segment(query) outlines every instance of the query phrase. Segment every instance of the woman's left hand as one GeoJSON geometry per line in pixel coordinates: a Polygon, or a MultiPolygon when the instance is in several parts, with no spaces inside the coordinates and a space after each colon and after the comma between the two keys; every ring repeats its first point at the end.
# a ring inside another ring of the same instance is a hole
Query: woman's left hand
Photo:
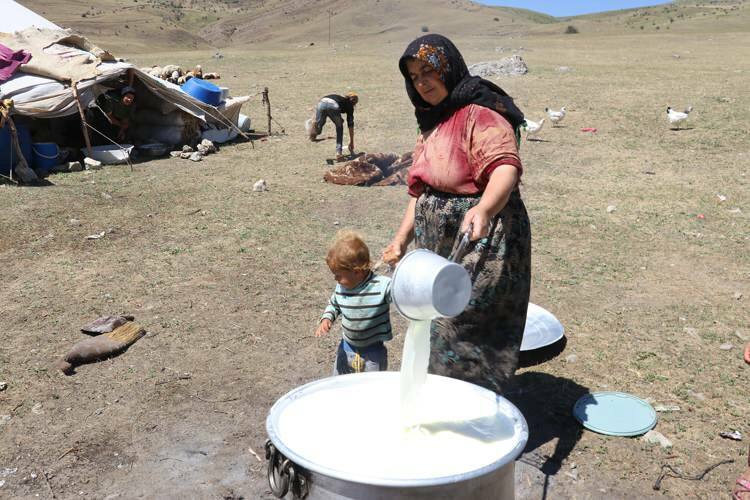
{"type": "Polygon", "coordinates": [[[460,230],[462,234],[468,231],[471,226],[472,231],[469,238],[473,241],[489,236],[491,224],[491,217],[487,210],[482,207],[480,203],[467,211],[464,217],[460,230]]]}

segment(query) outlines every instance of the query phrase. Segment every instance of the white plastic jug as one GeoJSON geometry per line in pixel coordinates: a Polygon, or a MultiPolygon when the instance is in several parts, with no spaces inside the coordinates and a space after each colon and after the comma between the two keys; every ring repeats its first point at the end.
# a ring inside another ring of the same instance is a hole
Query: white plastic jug
{"type": "Polygon", "coordinates": [[[391,284],[391,294],[393,303],[403,316],[411,320],[429,320],[441,317],[453,317],[459,315],[469,303],[472,286],[469,274],[462,266],[426,249],[416,249],[406,255],[399,263],[394,272],[391,284]]]}

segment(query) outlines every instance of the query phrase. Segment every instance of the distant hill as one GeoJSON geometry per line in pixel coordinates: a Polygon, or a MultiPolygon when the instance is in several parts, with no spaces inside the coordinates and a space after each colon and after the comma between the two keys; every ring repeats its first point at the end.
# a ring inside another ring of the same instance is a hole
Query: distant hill
{"type": "Polygon", "coordinates": [[[98,43],[117,52],[135,53],[156,50],[180,50],[203,49],[258,43],[284,45],[293,44],[328,43],[330,22],[335,43],[404,42],[425,31],[446,33],[466,37],[499,37],[523,34],[561,34],[571,25],[579,32],[602,34],[647,31],[748,31],[750,27],[750,3],[746,0],[679,0],[674,4],[565,18],[556,18],[528,10],[486,6],[465,0],[118,0],[20,0],[23,4],[58,24],[79,31],[98,43]]]}

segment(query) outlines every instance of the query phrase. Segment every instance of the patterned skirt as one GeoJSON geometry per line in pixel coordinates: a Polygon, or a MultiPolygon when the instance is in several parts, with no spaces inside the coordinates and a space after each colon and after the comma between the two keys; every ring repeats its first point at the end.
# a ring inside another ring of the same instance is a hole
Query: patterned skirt
{"type": "MultiPolygon", "coordinates": [[[[440,319],[433,322],[431,334],[430,372],[467,381],[500,393],[507,387],[517,368],[530,292],[531,260],[531,239],[529,219],[518,190],[514,190],[502,211],[494,217],[488,237],[472,243],[460,262],[469,271],[473,285],[471,298],[467,309],[457,317],[440,319]]],[[[428,189],[417,201],[415,217],[415,239],[417,248],[425,248],[447,258],[455,251],[461,239],[460,226],[466,212],[480,201],[480,196],[455,195],[428,189]]]]}

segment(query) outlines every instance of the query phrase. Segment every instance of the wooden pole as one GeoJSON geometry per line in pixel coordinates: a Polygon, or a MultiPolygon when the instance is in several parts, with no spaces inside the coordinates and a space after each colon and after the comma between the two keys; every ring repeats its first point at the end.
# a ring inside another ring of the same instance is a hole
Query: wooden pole
{"type": "Polygon", "coordinates": [[[74,97],[76,101],[78,109],[82,122],[82,130],[87,150],[88,156],[92,157],[93,153],[86,120],[83,108],[79,98],[79,95],[77,89],[75,81],[72,85],[72,89],[74,97]]]}
{"type": "Polygon", "coordinates": [[[262,94],[262,99],[264,104],[265,104],[267,116],[267,120],[268,134],[270,136],[272,131],[271,126],[271,120],[272,122],[271,113],[271,108],[270,104],[268,87],[264,87],[262,94]]]}
{"type": "MultiPolygon", "coordinates": [[[[20,142],[14,122],[9,115],[5,117],[11,132],[11,142],[18,158],[18,167],[19,172],[16,172],[21,180],[25,183],[36,182],[38,178],[33,170],[29,166],[24,156],[20,146],[20,142]]],[[[13,165],[11,165],[10,174],[11,181],[13,179],[13,165]]]]}

